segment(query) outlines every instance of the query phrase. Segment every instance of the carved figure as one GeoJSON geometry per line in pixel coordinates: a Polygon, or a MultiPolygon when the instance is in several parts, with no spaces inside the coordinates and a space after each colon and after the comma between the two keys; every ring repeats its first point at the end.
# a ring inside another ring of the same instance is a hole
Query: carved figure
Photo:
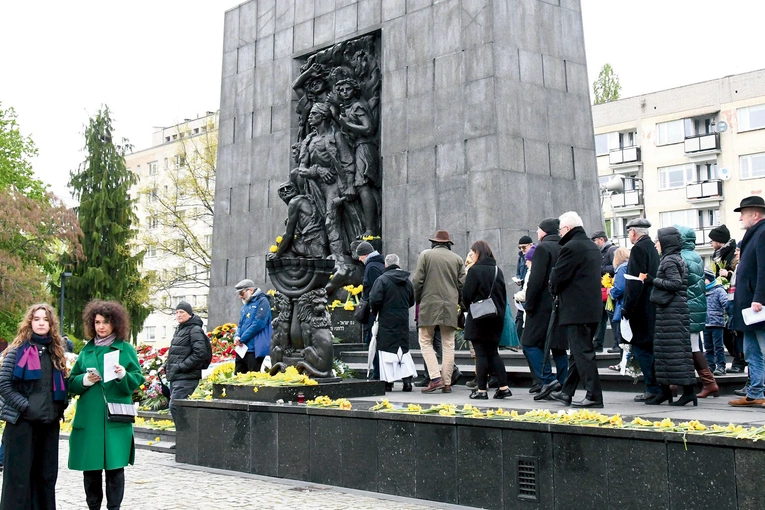
{"type": "Polygon", "coordinates": [[[307,373],[314,377],[328,377],[332,376],[333,351],[332,334],[330,328],[331,322],[327,307],[326,291],[322,288],[311,291],[298,298],[297,309],[298,317],[305,346],[303,350],[304,361],[296,363],[297,370],[303,373],[307,373]]]}
{"type": "Polygon", "coordinates": [[[298,140],[303,140],[307,134],[309,129],[307,123],[308,116],[314,104],[318,102],[327,102],[331,88],[327,81],[330,70],[325,66],[314,62],[315,56],[311,56],[301,68],[301,73],[295,81],[292,86],[299,98],[296,112],[298,115],[298,140]]]}
{"type": "Polygon", "coordinates": [[[324,227],[324,222],[316,204],[313,196],[299,195],[297,187],[293,182],[289,181],[280,185],[278,189],[279,196],[288,206],[288,217],[285,223],[286,228],[274,257],[289,256],[316,258],[325,258],[329,253],[327,237],[324,227]]]}
{"type": "Polygon", "coordinates": [[[278,291],[274,296],[273,300],[275,309],[278,315],[272,322],[273,332],[270,347],[270,354],[272,366],[282,361],[285,353],[289,352],[291,348],[290,333],[292,310],[292,304],[289,298],[278,291]]]}

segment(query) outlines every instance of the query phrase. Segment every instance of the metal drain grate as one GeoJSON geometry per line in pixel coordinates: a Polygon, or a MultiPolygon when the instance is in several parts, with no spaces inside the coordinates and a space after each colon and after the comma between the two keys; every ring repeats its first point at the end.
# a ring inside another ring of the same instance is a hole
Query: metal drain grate
{"type": "Polygon", "coordinates": [[[518,499],[529,500],[537,500],[537,458],[533,457],[516,457],[517,465],[517,483],[518,499]]]}

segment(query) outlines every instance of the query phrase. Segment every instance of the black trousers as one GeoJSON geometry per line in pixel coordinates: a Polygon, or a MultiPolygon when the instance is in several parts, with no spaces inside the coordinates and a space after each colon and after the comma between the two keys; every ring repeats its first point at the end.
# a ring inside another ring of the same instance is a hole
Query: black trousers
{"type": "Polygon", "coordinates": [[[256,357],[253,352],[247,352],[243,358],[241,358],[237,355],[235,355],[235,374],[241,373],[256,372],[260,370],[265,357],[256,357]]]}
{"type": "MultiPolygon", "coordinates": [[[[124,496],[124,468],[112,470],[104,470],[106,474],[106,486],[107,510],[119,510],[124,496]]],[[[84,479],[84,485],[86,496],[86,500],[89,510],[100,510],[103,497],[102,476],[102,470],[83,471],[84,479]]]]}
{"type": "Polygon", "coordinates": [[[570,349],[568,374],[562,389],[563,393],[573,396],[580,382],[586,391],[586,398],[593,401],[602,402],[602,392],[597,367],[593,342],[593,336],[598,324],[593,323],[589,324],[576,324],[559,326],[567,339],[570,349]]]}
{"type": "Polygon", "coordinates": [[[504,364],[498,352],[498,346],[481,343],[473,341],[473,345],[476,355],[476,376],[478,389],[483,391],[487,390],[487,380],[490,372],[496,374],[498,379],[498,387],[507,386],[507,376],[504,364]]]}
{"type": "Polygon", "coordinates": [[[55,491],[58,469],[59,422],[49,423],[32,422],[22,419],[15,424],[6,423],[3,440],[5,446],[2,497],[0,504],[0,510],[18,510],[22,509],[45,510],[56,510],[55,491]]]}

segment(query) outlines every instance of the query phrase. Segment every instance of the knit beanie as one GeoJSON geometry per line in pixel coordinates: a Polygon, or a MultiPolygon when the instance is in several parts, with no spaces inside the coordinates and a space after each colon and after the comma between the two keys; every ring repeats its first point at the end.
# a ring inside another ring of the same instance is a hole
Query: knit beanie
{"type": "Polygon", "coordinates": [[[189,315],[193,315],[193,310],[190,304],[184,301],[180,301],[176,307],[175,310],[182,310],[189,314],[189,315]]]}
{"type": "Polygon", "coordinates": [[[713,229],[709,232],[708,237],[713,241],[721,243],[726,243],[730,240],[731,236],[729,231],[727,227],[723,224],[713,229]]]}
{"type": "Polygon", "coordinates": [[[558,234],[559,224],[559,220],[556,218],[549,218],[542,220],[539,224],[539,228],[547,234],[558,234]]]}
{"type": "Polygon", "coordinates": [[[364,241],[357,246],[356,251],[356,255],[358,256],[362,256],[371,254],[374,250],[373,246],[368,242],[364,241]]]}
{"type": "Polygon", "coordinates": [[[714,274],[711,270],[707,269],[705,269],[704,272],[704,277],[705,279],[711,281],[709,282],[714,282],[716,279],[714,274]]]}
{"type": "Polygon", "coordinates": [[[518,241],[518,245],[532,244],[533,242],[530,236],[526,235],[523,235],[518,241]]]}

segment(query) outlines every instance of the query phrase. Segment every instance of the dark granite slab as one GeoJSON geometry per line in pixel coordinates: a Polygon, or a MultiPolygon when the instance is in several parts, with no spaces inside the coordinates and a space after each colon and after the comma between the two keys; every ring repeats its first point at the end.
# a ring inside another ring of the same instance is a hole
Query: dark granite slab
{"type": "MultiPolygon", "coordinates": [[[[502,432],[503,488],[504,508],[509,509],[521,508],[536,509],[546,509],[553,508],[554,497],[553,454],[552,435],[543,430],[534,431],[532,427],[525,430],[506,428],[502,432]],[[533,480],[534,491],[529,490],[528,482],[533,480]],[[527,476],[529,469],[533,469],[534,477],[527,476]]],[[[530,423],[521,423],[521,425],[535,425],[530,423]]]]}
{"type": "Polygon", "coordinates": [[[560,508],[568,508],[574,502],[580,508],[605,508],[607,503],[607,490],[602,487],[603,481],[607,479],[607,462],[603,455],[605,445],[602,438],[582,435],[560,434],[553,434],[553,460],[555,487],[555,507],[560,508]]]}
{"type": "MultiPolygon", "coordinates": [[[[669,479],[669,509],[706,508],[736,508],[736,484],[734,469],[734,449],[690,444],[686,445],[673,443],[667,444],[668,466],[667,475],[669,479]]],[[[762,477],[755,475],[758,479],[762,477]]]]}
{"type": "Polygon", "coordinates": [[[342,442],[343,446],[341,472],[342,470],[342,486],[368,491],[377,491],[378,468],[378,452],[377,443],[378,437],[377,420],[371,419],[361,419],[353,418],[349,412],[342,420],[342,434],[334,439],[335,441],[342,442]]]}
{"type": "Polygon", "coordinates": [[[278,476],[278,447],[279,443],[278,426],[278,419],[280,414],[272,412],[249,412],[250,425],[251,447],[250,451],[251,461],[250,472],[261,475],[274,477],[278,476]]]}
{"type": "Polygon", "coordinates": [[[765,456],[761,451],[741,449],[737,449],[735,453],[735,470],[737,493],[737,501],[739,510],[758,510],[764,507],[763,496],[760,485],[763,473],[765,473],[765,456]]]}
{"type": "Polygon", "coordinates": [[[378,491],[383,493],[407,497],[415,497],[415,475],[417,450],[415,432],[415,423],[410,421],[384,420],[377,420],[378,437],[377,441],[378,491]]]}
{"type": "Polygon", "coordinates": [[[339,307],[330,311],[331,321],[330,330],[334,337],[341,339],[341,343],[362,343],[363,341],[361,324],[354,318],[354,312],[339,307]]]}
{"type": "Polygon", "coordinates": [[[415,425],[415,433],[417,444],[416,449],[412,454],[416,459],[416,497],[423,499],[448,503],[457,504],[457,485],[455,481],[458,477],[456,460],[458,455],[456,427],[451,424],[441,424],[422,422],[415,425]]]}
{"type": "Polygon", "coordinates": [[[309,386],[267,387],[257,387],[257,392],[253,391],[256,387],[250,386],[223,384],[213,384],[213,395],[214,401],[227,401],[231,400],[242,401],[275,402],[280,399],[285,402],[297,402],[299,393],[303,393],[306,401],[324,395],[333,399],[372,396],[383,396],[385,392],[383,381],[361,380],[356,379],[309,386]],[[224,388],[226,397],[222,397],[224,388]]]}
{"type": "Polygon", "coordinates": [[[176,419],[175,423],[176,431],[176,462],[198,465],[199,436],[198,431],[199,420],[198,415],[199,409],[195,407],[185,406],[179,406],[176,411],[176,419]]]}
{"type": "Polygon", "coordinates": [[[310,473],[309,478],[311,482],[341,486],[343,479],[341,467],[345,460],[343,454],[342,425],[344,421],[341,417],[323,416],[309,416],[310,440],[310,473]]]}
{"type": "Polygon", "coordinates": [[[669,507],[668,481],[666,474],[667,452],[665,443],[654,441],[619,439],[609,439],[606,443],[607,448],[603,460],[607,465],[608,475],[608,507],[625,510],[664,509],[669,507]]]}
{"type": "Polygon", "coordinates": [[[198,461],[200,465],[216,468],[246,472],[250,472],[250,419],[247,411],[242,411],[219,409],[209,409],[199,408],[198,413],[198,461]]]}
{"type": "Polygon", "coordinates": [[[500,509],[504,508],[502,487],[503,483],[502,460],[502,431],[498,429],[487,429],[469,426],[457,426],[458,447],[457,466],[459,474],[457,479],[458,487],[458,500],[460,505],[491,509],[500,509]]]}
{"type": "Polygon", "coordinates": [[[294,413],[283,413],[278,416],[277,448],[278,466],[278,476],[295,480],[309,481],[310,452],[310,441],[309,418],[305,413],[300,414],[294,413]]]}

